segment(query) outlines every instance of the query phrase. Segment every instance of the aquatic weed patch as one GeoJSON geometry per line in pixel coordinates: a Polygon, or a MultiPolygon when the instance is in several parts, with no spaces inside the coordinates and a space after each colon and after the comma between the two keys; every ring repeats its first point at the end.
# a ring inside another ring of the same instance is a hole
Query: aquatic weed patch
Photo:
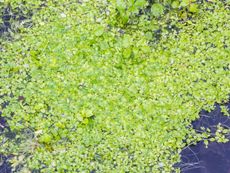
{"type": "MultiPolygon", "coordinates": [[[[12,162],[15,167],[20,167],[19,171],[25,170],[29,171],[36,170],[40,172],[168,172],[174,171],[173,165],[180,161],[180,152],[184,146],[209,138],[208,131],[201,134],[190,128],[192,121],[198,118],[200,109],[211,110],[214,102],[220,103],[228,100],[230,79],[229,74],[229,59],[230,27],[228,22],[230,18],[229,12],[222,3],[209,4],[205,3],[203,8],[212,6],[214,10],[209,12],[201,9],[198,17],[193,20],[185,20],[180,23],[172,17],[180,29],[179,33],[163,31],[158,44],[149,44],[152,38],[145,32],[155,30],[157,19],[142,18],[140,24],[120,25],[112,25],[111,21],[120,13],[114,7],[114,1],[83,1],[75,2],[71,1],[49,2],[48,8],[42,10],[34,16],[36,22],[33,27],[22,33],[21,39],[11,43],[4,42],[1,53],[0,86],[1,103],[10,102],[1,111],[15,137],[3,144],[0,151],[6,155],[11,153],[15,156],[12,162]]],[[[224,133],[220,135],[220,142],[227,142],[225,133],[230,129],[222,128],[224,133]]],[[[2,135],[0,140],[4,140],[8,137],[2,135]]]]}

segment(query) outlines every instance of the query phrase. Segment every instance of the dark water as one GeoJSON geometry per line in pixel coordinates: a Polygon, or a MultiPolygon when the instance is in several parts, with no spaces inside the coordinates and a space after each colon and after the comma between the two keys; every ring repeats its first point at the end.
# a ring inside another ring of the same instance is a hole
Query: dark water
{"type": "Polygon", "coordinates": [[[11,173],[12,171],[12,169],[10,165],[7,160],[9,159],[5,156],[1,155],[0,156],[0,173],[11,173]]]}
{"type": "Polygon", "coordinates": [[[203,142],[199,142],[196,146],[189,146],[191,147],[185,149],[182,153],[182,163],[180,167],[181,167],[182,173],[230,173],[230,144],[229,142],[224,144],[220,143],[216,143],[214,142],[210,144],[209,144],[208,148],[205,148],[203,142]]]}
{"type": "MultiPolygon", "coordinates": [[[[9,156],[5,156],[0,154],[0,173],[11,173],[12,171],[12,169],[10,163],[9,164],[8,159],[11,157],[9,156]]],[[[9,130],[9,126],[8,128],[6,120],[2,117],[1,116],[2,112],[0,110],[0,135],[6,134],[4,133],[9,130]]],[[[8,103],[4,103],[0,105],[2,110],[4,108],[6,107],[8,103]]],[[[0,141],[1,144],[4,141],[0,141]]],[[[0,100],[1,98],[3,96],[0,96],[0,100]]]]}
{"type": "MultiPolygon", "coordinates": [[[[205,148],[205,144],[201,141],[196,145],[187,147],[182,151],[181,156],[182,162],[178,165],[181,169],[182,173],[230,173],[230,142],[226,143],[219,143],[213,142],[208,145],[208,148],[205,148]]],[[[203,127],[210,128],[211,132],[215,132],[216,130],[216,124],[217,126],[219,122],[220,123],[228,128],[230,127],[230,117],[225,116],[221,111],[220,106],[216,104],[215,109],[211,112],[209,113],[205,111],[204,110],[200,112],[200,119],[197,120],[193,122],[193,128],[197,130],[202,130],[200,129],[203,125],[203,127]]],[[[225,105],[230,109],[230,102],[229,102],[225,105]]]]}
{"type": "Polygon", "coordinates": [[[4,36],[9,39],[10,35],[9,31],[10,32],[17,33],[19,30],[19,25],[21,25],[23,21],[23,26],[23,27],[28,28],[32,26],[32,21],[31,19],[33,14],[31,10],[26,10],[28,11],[23,10],[24,6],[22,4],[23,8],[19,8],[19,7],[12,9],[10,5],[6,5],[5,7],[3,6],[0,7],[0,17],[2,21],[2,23],[0,23],[0,37],[2,37],[4,36]]]}

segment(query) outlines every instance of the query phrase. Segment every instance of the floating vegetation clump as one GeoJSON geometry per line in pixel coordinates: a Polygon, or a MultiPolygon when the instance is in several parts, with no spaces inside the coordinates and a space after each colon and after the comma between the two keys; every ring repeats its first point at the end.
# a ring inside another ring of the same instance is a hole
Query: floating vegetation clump
{"type": "MultiPolygon", "coordinates": [[[[69,0],[47,1],[27,1],[27,7],[39,9],[32,17],[33,26],[29,28],[24,28],[18,33],[21,37],[11,42],[6,40],[2,42],[0,54],[0,93],[1,115],[4,119],[4,131],[0,137],[1,143],[0,153],[6,156],[10,155],[14,172],[115,172],[181,172],[173,166],[180,161],[180,152],[185,147],[203,140],[207,144],[212,141],[227,143],[229,139],[229,128],[218,124],[218,133],[214,135],[207,129],[199,133],[191,127],[191,123],[199,117],[199,110],[212,111],[214,103],[224,103],[228,101],[230,90],[230,64],[229,60],[230,52],[230,14],[227,3],[218,2],[203,2],[202,6],[195,2],[187,1],[168,3],[156,3],[143,0],[132,1],[116,0],[85,0],[77,1],[69,0]]],[[[22,1],[14,0],[11,5],[19,5],[22,1]]],[[[222,111],[227,112],[226,107],[222,111]]]]}

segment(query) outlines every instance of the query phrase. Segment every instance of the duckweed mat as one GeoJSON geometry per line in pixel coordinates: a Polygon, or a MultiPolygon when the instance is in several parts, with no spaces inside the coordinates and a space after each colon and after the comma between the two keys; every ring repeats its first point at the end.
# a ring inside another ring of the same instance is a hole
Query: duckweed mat
{"type": "MultiPolygon", "coordinates": [[[[4,0],[1,4],[1,8],[9,6],[13,9],[23,9],[23,14],[31,14],[28,18],[31,27],[21,26],[14,30],[9,28],[6,33],[10,33],[11,40],[1,37],[0,54],[0,90],[1,118],[0,153],[5,156],[11,156],[9,160],[12,167],[12,172],[56,172],[61,173],[86,172],[106,172],[116,173],[141,172],[168,173],[181,171],[180,167],[173,166],[181,161],[181,151],[187,146],[195,145],[202,140],[207,147],[211,142],[225,143],[229,141],[229,126],[220,123],[215,128],[215,133],[209,128],[204,128],[199,132],[193,128],[192,123],[199,118],[200,110],[210,111],[214,110],[214,103],[220,104],[224,116],[229,116],[228,108],[224,104],[228,102],[230,90],[230,47],[230,14],[228,2],[216,1],[201,2],[197,1],[159,1],[133,0],[129,1],[121,0],[82,0],[78,1],[68,0],[23,1],[19,0],[8,1],[4,0]]],[[[15,22],[12,18],[8,22],[15,22]]]]}

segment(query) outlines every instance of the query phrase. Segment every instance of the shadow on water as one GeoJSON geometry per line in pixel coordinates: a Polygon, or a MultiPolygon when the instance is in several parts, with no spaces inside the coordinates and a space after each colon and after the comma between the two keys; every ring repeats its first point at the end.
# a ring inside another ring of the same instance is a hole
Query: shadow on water
{"type": "Polygon", "coordinates": [[[0,172],[3,173],[11,173],[12,171],[12,169],[9,162],[7,161],[8,159],[8,157],[1,155],[0,156],[0,172]]]}
{"type": "MultiPolygon", "coordinates": [[[[208,148],[205,148],[204,142],[202,141],[194,145],[185,148],[181,153],[181,158],[182,162],[178,164],[182,173],[230,173],[230,142],[224,143],[211,142],[208,146],[208,148]]],[[[227,128],[230,128],[230,117],[225,115],[221,112],[221,108],[219,104],[215,104],[215,108],[213,111],[209,112],[202,110],[200,113],[200,118],[192,123],[194,129],[201,132],[201,127],[209,128],[213,134],[216,130],[216,126],[220,123],[227,128]]],[[[226,105],[230,111],[230,100],[226,105]]]]}
{"type": "MultiPolygon", "coordinates": [[[[9,164],[8,159],[11,157],[5,156],[0,154],[0,173],[11,173],[12,171],[12,169],[10,163],[9,164]]],[[[2,116],[1,118],[1,115],[2,114],[0,110],[0,134],[3,134],[5,130],[6,126],[7,128],[6,121],[2,116]]],[[[2,140],[1,143],[3,142],[2,140]]]]}
{"type": "MultiPolygon", "coordinates": [[[[12,171],[12,169],[10,163],[9,164],[8,159],[10,159],[10,156],[5,156],[1,154],[0,155],[0,173],[11,173],[12,171]]],[[[1,117],[2,113],[0,110],[0,135],[2,135],[6,133],[6,131],[9,131],[10,130],[5,119],[4,117],[3,119],[2,115],[1,117]]],[[[2,109],[3,109],[10,103],[4,103],[0,105],[2,109]]],[[[4,141],[0,141],[1,142],[0,145],[0,147],[3,142],[4,144],[4,141]]],[[[0,98],[2,97],[1,95],[0,98]]]]}
{"type": "Polygon", "coordinates": [[[20,8],[18,8],[12,9],[11,6],[7,5],[9,6],[1,7],[0,13],[1,11],[0,16],[2,21],[0,24],[0,36],[1,38],[4,34],[7,37],[9,37],[10,32],[18,32],[19,28],[22,26],[26,28],[31,27],[32,25],[31,16],[32,18],[32,12],[28,10],[28,12],[25,11],[20,8]]]}

